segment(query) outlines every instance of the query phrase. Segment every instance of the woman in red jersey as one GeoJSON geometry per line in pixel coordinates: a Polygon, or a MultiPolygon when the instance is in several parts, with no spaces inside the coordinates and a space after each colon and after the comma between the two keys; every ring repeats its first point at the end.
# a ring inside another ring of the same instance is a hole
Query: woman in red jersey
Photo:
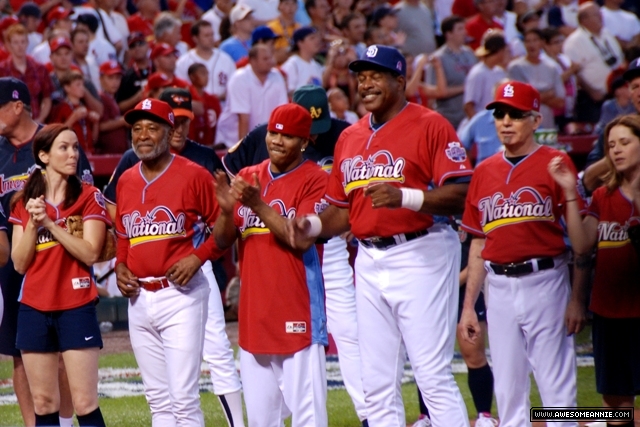
{"type": "Polygon", "coordinates": [[[25,275],[21,291],[16,346],[21,352],[35,408],[36,425],[54,426],[59,425],[58,365],[59,351],[65,362],[75,411],[80,426],[106,426],[98,405],[97,387],[99,350],[102,346],[95,308],[97,292],[90,266],[99,258],[109,220],[101,193],[94,187],[82,183],[75,174],[79,156],[78,139],[74,132],[62,124],[51,124],[38,131],[33,144],[33,152],[37,169],[31,174],[23,190],[16,194],[9,221],[14,223],[12,257],[16,271],[25,275]],[[83,238],[76,237],[68,231],[71,216],[83,218],[83,238]]]}

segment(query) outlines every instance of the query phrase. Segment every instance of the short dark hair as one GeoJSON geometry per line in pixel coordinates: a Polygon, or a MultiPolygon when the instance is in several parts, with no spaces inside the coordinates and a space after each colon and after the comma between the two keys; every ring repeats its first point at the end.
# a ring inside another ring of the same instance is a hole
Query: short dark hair
{"type": "Polygon", "coordinates": [[[94,34],[96,33],[99,27],[99,23],[98,19],[95,15],[88,13],[82,14],[77,17],[76,22],[86,25],[91,33],[94,34]]]}
{"type": "Polygon", "coordinates": [[[192,37],[196,37],[199,36],[200,30],[202,27],[207,26],[212,27],[211,23],[205,20],[202,20],[202,19],[197,21],[193,24],[191,28],[190,33],[192,37]]]}
{"type": "Polygon", "coordinates": [[[73,43],[75,39],[75,37],[79,34],[83,34],[87,36],[88,37],[90,37],[90,35],[88,31],[82,28],[75,28],[71,31],[70,36],[70,41],[73,43]]]}
{"type": "Polygon", "coordinates": [[[533,29],[529,29],[524,32],[523,36],[525,36],[532,33],[537,35],[541,40],[545,40],[544,35],[542,30],[538,28],[531,28],[533,29]]]}
{"type": "Polygon", "coordinates": [[[549,44],[552,40],[554,38],[562,35],[559,30],[555,27],[548,27],[543,30],[542,31],[542,35],[545,42],[545,43],[549,44]]]}
{"type": "Polygon", "coordinates": [[[204,64],[200,63],[195,63],[191,65],[190,65],[187,71],[188,75],[190,76],[196,73],[199,69],[204,68],[206,69],[206,66],[204,64]]]}
{"type": "Polygon", "coordinates": [[[347,14],[342,20],[340,24],[339,28],[343,30],[348,28],[350,22],[356,19],[365,19],[366,23],[366,19],[364,15],[359,12],[355,11],[357,12],[352,12],[347,14]]]}
{"type": "Polygon", "coordinates": [[[457,15],[451,15],[443,20],[441,24],[441,31],[443,35],[445,35],[450,32],[452,32],[456,24],[460,23],[464,23],[464,18],[461,17],[457,15]]]}
{"type": "Polygon", "coordinates": [[[304,5],[305,10],[308,14],[309,9],[311,8],[315,8],[316,6],[316,0],[305,0],[304,5]]]}
{"type": "Polygon", "coordinates": [[[74,70],[73,69],[69,71],[64,73],[59,80],[62,87],[69,85],[77,80],[79,80],[84,81],[84,77],[80,71],[74,70]]]}

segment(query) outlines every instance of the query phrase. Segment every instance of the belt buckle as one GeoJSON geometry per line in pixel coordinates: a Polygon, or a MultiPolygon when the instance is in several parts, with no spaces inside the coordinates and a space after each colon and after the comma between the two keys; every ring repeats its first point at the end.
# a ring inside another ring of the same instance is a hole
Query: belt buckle
{"type": "Polygon", "coordinates": [[[519,264],[515,263],[511,263],[509,264],[503,265],[503,269],[504,275],[509,276],[516,276],[519,274],[518,269],[519,264]]]}
{"type": "Polygon", "coordinates": [[[369,242],[373,244],[380,243],[382,240],[382,238],[378,236],[376,236],[366,239],[369,242]]]}

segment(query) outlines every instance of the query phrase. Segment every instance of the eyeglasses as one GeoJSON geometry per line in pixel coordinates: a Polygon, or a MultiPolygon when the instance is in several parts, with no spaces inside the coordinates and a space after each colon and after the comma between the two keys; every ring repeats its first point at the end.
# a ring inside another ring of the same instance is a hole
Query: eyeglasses
{"type": "Polygon", "coordinates": [[[535,113],[518,110],[512,109],[514,110],[503,110],[495,109],[492,116],[496,119],[501,120],[508,114],[512,120],[522,120],[527,117],[533,116],[535,113]]]}

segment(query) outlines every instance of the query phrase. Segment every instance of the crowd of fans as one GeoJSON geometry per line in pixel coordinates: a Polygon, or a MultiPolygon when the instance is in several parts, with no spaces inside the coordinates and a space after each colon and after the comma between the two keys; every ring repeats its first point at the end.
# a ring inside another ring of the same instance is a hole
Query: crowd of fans
{"type": "Polygon", "coordinates": [[[492,98],[495,85],[505,78],[527,82],[540,91],[544,122],[541,127],[569,133],[599,131],[613,117],[633,111],[628,88],[621,75],[631,59],[640,57],[640,9],[635,1],[605,0],[603,4],[573,0],[332,0],[215,0],[117,0],[38,0],[34,3],[0,0],[0,75],[13,76],[27,83],[31,93],[33,118],[42,123],[62,123],[74,129],[85,151],[96,154],[125,152],[130,142],[123,114],[145,97],[157,97],[164,87],[188,88],[192,95],[195,116],[190,129],[191,139],[208,146],[230,147],[257,125],[267,122],[272,109],[287,102],[294,90],[306,84],[316,84],[328,90],[332,116],[353,122],[366,113],[357,97],[355,76],[347,66],[372,44],[392,45],[402,50],[409,64],[406,98],[439,111],[461,132],[492,98]]]}

